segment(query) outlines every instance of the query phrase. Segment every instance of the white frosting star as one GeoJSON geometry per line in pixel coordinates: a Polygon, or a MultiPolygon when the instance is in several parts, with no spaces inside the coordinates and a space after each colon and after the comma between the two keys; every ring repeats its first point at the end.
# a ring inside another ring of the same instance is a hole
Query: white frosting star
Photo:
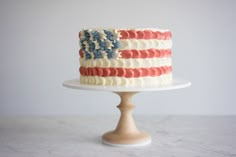
{"type": "Polygon", "coordinates": [[[114,29],[114,35],[117,40],[121,37],[121,36],[120,32],[116,29],[114,29]]]}
{"type": "Polygon", "coordinates": [[[121,55],[119,51],[117,50],[115,50],[114,54],[114,58],[117,59],[121,57],[121,55]]]}
{"type": "Polygon", "coordinates": [[[107,49],[112,49],[113,45],[111,41],[109,39],[108,41],[107,39],[106,44],[107,49]]]}
{"type": "Polygon", "coordinates": [[[105,32],[103,30],[99,30],[99,34],[101,39],[107,39],[106,36],[105,32]]]}
{"type": "Polygon", "coordinates": [[[91,51],[90,56],[91,54],[91,59],[95,59],[93,58],[95,57],[93,53],[91,51]]]}
{"type": "Polygon", "coordinates": [[[87,41],[84,41],[83,43],[85,46],[85,50],[88,51],[89,51],[89,45],[87,41]]]}
{"type": "Polygon", "coordinates": [[[84,31],[83,29],[80,33],[80,39],[84,39],[85,38],[84,31]]]}
{"type": "Polygon", "coordinates": [[[98,40],[94,41],[95,47],[95,49],[99,49],[100,47],[99,43],[96,41],[98,40]]]}
{"type": "Polygon", "coordinates": [[[107,53],[104,51],[101,52],[102,56],[103,59],[107,59],[107,53]]]}

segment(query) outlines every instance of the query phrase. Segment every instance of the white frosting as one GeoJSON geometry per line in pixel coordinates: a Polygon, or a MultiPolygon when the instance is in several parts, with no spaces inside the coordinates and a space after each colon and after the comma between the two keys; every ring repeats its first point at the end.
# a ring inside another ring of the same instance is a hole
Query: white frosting
{"type": "Polygon", "coordinates": [[[99,67],[104,68],[112,67],[117,68],[143,68],[156,67],[167,66],[171,66],[172,64],[172,59],[169,57],[164,57],[162,58],[149,58],[143,59],[139,58],[133,59],[135,58],[130,59],[126,59],[122,58],[118,59],[94,59],[96,60],[91,59],[87,60],[83,58],[80,58],[80,65],[87,68],[99,67]]]}
{"type": "Polygon", "coordinates": [[[119,50],[129,50],[131,49],[142,50],[154,48],[155,49],[171,49],[172,45],[172,40],[164,40],[152,39],[148,40],[142,39],[122,39],[124,40],[120,40],[120,46],[119,50]]]}
{"type": "Polygon", "coordinates": [[[145,77],[134,78],[116,77],[108,77],[90,76],[80,76],[80,83],[83,84],[107,86],[126,86],[141,87],[146,86],[144,87],[162,85],[166,84],[171,83],[172,79],[172,73],[168,73],[170,74],[166,74],[156,77],[149,77],[151,76],[145,77]]]}

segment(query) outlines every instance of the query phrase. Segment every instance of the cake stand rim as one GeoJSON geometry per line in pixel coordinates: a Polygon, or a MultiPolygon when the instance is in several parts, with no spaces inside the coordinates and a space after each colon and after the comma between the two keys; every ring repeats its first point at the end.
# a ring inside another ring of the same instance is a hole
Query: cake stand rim
{"type": "Polygon", "coordinates": [[[170,84],[156,86],[150,87],[126,87],[108,86],[102,86],[88,85],[80,84],[79,79],[80,78],[74,78],[76,79],[67,80],[63,82],[63,86],[69,88],[81,90],[99,91],[116,92],[134,92],[153,91],[158,91],[171,90],[185,88],[190,86],[193,84],[189,81],[184,79],[177,78],[174,78],[170,84]]]}

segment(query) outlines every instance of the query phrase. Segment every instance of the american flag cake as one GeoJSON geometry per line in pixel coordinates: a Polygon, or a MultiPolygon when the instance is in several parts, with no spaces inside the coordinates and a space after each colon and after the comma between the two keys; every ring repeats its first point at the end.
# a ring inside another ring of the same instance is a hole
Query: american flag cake
{"type": "Polygon", "coordinates": [[[80,75],[80,83],[86,85],[109,86],[136,87],[148,87],[172,83],[172,62],[171,58],[172,52],[171,50],[172,46],[172,36],[170,30],[165,30],[148,28],[146,29],[84,29],[79,32],[79,40],[80,46],[79,55],[80,65],[79,69],[80,75]]]}

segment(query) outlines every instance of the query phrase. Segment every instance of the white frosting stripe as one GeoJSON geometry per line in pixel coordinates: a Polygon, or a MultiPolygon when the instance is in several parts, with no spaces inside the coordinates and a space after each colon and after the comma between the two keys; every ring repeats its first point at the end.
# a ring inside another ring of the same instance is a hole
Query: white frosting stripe
{"type": "Polygon", "coordinates": [[[165,57],[163,58],[149,58],[143,59],[139,58],[135,59],[126,59],[122,58],[118,59],[97,59],[95,60],[91,59],[87,60],[83,58],[80,58],[80,65],[87,68],[99,67],[104,68],[110,67],[119,68],[143,68],[156,67],[167,66],[171,66],[172,64],[172,59],[169,57],[165,57]]]}
{"type": "Polygon", "coordinates": [[[83,84],[95,85],[110,86],[132,86],[139,87],[146,86],[144,87],[159,85],[167,84],[171,82],[172,78],[172,73],[168,74],[162,75],[158,77],[145,77],[133,78],[115,77],[108,77],[90,76],[80,76],[80,83],[83,84]]]}
{"type": "Polygon", "coordinates": [[[118,41],[120,42],[120,46],[119,50],[129,50],[131,49],[142,50],[155,48],[156,49],[171,49],[172,45],[172,40],[164,40],[152,39],[148,40],[142,39],[125,39],[118,41]]]}

